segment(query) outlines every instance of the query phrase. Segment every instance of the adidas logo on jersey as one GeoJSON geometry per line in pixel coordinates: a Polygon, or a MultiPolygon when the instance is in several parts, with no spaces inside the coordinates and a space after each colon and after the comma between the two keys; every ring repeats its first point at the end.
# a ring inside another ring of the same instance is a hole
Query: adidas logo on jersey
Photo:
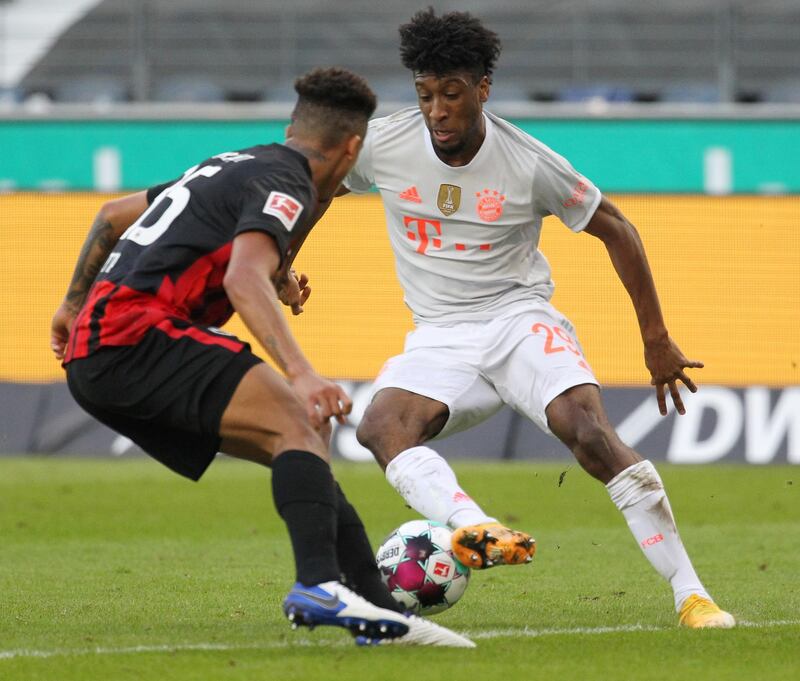
{"type": "Polygon", "coordinates": [[[422,201],[417,189],[415,186],[411,186],[399,194],[397,198],[415,203],[421,203],[422,201]]]}

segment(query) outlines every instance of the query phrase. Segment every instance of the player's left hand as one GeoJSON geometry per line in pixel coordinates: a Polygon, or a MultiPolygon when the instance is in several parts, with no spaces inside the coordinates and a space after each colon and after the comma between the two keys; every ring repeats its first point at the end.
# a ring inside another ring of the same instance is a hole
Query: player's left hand
{"type": "Polygon", "coordinates": [[[693,393],[697,391],[697,386],[684,370],[688,368],[703,368],[704,364],[699,361],[687,359],[675,343],[668,335],[656,341],[651,341],[645,344],[645,363],[651,374],[651,385],[655,386],[659,410],[662,415],[667,415],[666,394],[666,389],[668,389],[677,411],[681,415],[685,414],[685,408],[678,388],[677,381],[681,381],[693,393]]]}
{"type": "Polygon", "coordinates": [[[292,387],[306,408],[310,422],[316,429],[320,429],[331,417],[335,418],[339,424],[344,425],[346,421],[346,416],[352,411],[352,400],[339,385],[318,375],[312,369],[292,378],[291,383],[292,387]]]}
{"type": "Polygon", "coordinates": [[[60,360],[64,358],[67,343],[71,327],[74,322],[77,312],[74,308],[66,303],[62,303],[55,312],[51,322],[51,336],[50,343],[51,349],[54,353],[56,358],[60,360]]]}
{"type": "Polygon", "coordinates": [[[300,315],[303,311],[303,306],[308,299],[311,293],[311,288],[308,284],[309,280],[306,274],[302,274],[298,275],[293,268],[286,275],[276,282],[276,287],[279,298],[282,303],[291,308],[293,315],[300,315]]]}

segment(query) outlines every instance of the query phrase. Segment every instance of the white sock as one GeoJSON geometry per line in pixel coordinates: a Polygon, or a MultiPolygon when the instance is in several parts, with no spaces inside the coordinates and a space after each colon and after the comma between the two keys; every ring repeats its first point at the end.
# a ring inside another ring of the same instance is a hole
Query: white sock
{"type": "Polygon", "coordinates": [[[606,486],[612,500],[623,514],[632,533],[647,558],[659,574],[671,584],[677,612],[688,595],[695,594],[709,598],[693,567],[680,538],[661,479],[651,462],[645,460],[632,465],[613,478],[606,486]]]}
{"type": "Polygon", "coordinates": [[[464,491],[458,484],[455,474],[443,457],[429,447],[419,446],[404,450],[390,462],[386,469],[386,477],[389,482],[405,500],[409,506],[428,519],[442,523],[452,528],[493,521],[464,491]]]}

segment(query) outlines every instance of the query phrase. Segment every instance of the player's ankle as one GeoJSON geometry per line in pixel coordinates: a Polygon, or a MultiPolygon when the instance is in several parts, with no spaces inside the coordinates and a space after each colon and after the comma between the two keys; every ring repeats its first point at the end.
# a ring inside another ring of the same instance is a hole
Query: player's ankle
{"type": "Polygon", "coordinates": [[[714,601],[701,585],[695,585],[690,587],[674,588],[674,600],[676,612],[680,612],[689,597],[695,595],[713,602],[714,601]]]}
{"type": "Polygon", "coordinates": [[[467,526],[499,522],[494,518],[486,515],[479,509],[465,508],[455,511],[449,518],[447,524],[451,529],[467,526]]]}

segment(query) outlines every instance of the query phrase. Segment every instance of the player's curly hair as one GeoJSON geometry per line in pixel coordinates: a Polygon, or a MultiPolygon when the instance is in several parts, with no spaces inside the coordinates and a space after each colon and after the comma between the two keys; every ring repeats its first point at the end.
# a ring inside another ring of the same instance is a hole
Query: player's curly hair
{"type": "Polygon", "coordinates": [[[436,16],[434,9],[430,7],[416,13],[408,23],[401,25],[399,29],[401,45],[400,52],[403,65],[414,72],[421,73],[429,72],[439,76],[456,71],[470,71],[477,80],[486,75],[490,79],[501,50],[500,40],[496,33],[485,27],[478,18],[466,12],[451,12],[436,16]]]}
{"type": "Polygon", "coordinates": [[[338,67],[317,68],[296,79],[293,87],[299,96],[291,117],[293,125],[314,131],[328,147],[337,144],[345,135],[358,134],[375,111],[377,101],[375,95],[364,78],[346,69],[338,67]]]}

